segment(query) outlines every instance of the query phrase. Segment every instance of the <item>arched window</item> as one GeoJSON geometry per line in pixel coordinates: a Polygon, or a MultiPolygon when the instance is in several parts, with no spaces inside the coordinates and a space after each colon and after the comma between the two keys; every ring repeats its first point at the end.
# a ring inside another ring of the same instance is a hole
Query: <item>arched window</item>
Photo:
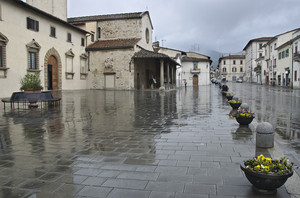
{"type": "Polygon", "coordinates": [[[226,72],[226,67],[225,67],[221,70],[224,72],[226,72]]]}
{"type": "Polygon", "coordinates": [[[237,72],[237,68],[235,67],[233,67],[232,70],[232,72],[237,72]]]}
{"type": "Polygon", "coordinates": [[[240,72],[243,72],[243,67],[240,67],[240,72]]]}

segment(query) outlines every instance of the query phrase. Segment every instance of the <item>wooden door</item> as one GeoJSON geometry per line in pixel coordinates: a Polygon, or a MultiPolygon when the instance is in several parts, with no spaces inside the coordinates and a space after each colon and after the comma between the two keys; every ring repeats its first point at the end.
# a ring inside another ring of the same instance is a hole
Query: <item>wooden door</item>
{"type": "Polygon", "coordinates": [[[50,85],[47,86],[50,87],[54,90],[57,90],[58,88],[58,65],[57,60],[54,56],[50,56],[48,60],[48,65],[51,65],[52,69],[52,76],[49,72],[48,75],[48,79],[52,79],[53,80],[48,80],[48,82],[52,82],[52,86],[50,85]]]}
{"type": "Polygon", "coordinates": [[[199,76],[195,75],[193,77],[193,85],[196,86],[198,85],[198,77],[199,76]]]}

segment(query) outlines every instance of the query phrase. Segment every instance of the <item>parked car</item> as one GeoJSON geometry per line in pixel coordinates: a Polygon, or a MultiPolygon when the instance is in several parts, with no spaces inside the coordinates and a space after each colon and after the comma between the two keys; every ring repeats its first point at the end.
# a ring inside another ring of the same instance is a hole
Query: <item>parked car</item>
{"type": "Polygon", "coordinates": [[[236,82],[238,83],[242,83],[244,81],[241,79],[237,79],[236,82]]]}

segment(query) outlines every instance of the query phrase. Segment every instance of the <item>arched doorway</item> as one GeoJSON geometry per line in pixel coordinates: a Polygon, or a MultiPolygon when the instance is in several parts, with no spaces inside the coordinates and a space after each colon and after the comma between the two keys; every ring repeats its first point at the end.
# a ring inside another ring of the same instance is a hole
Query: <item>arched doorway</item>
{"type": "Polygon", "coordinates": [[[48,86],[48,90],[57,90],[58,88],[58,65],[57,60],[54,56],[50,56],[48,60],[47,67],[47,72],[48,86]]]}
{"type": "Polygon", "coordinates": [[[61,90],[62,88],[62,64],[61,59],[59,54],[55,48],[50,48],[52,49],[49,49],[45,56],[44,63],[44,87],[49,90],[61,90]]]}
{"type": "Polygon", "coordinates": [[[198,75],[194,75],[193,78],[193,86],[198,86],[198,75]]]}

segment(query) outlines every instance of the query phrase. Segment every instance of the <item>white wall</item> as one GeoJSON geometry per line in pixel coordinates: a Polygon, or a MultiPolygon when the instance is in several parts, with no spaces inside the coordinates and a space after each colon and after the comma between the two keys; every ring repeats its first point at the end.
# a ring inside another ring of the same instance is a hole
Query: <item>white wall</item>
{"type": "Polygon", "coordinates": [[[81,46],[81,38],[85,38],[85,34],[56,21],[45,17],[32,11],[22,7],[13,2],[0,0],[2,11],[2,21],[0,21],[0,32],[8,38],[9,40],[6,47],[7,54],[6,56],[7,62],[6,66],[8,67],[7,78],[0,78],[0,98],[4,97],[8,97],[14,92],[19,90],[20,85],[19,81],[27,72],[28,65],[26,44],[30,43],[34,39],[41,47],[39,54],[39,61],[40,77],[44,87],[44,62],[45,56],[49,49],[54,48],[58,51],[62,62],[62,89],[83,89],[87,88],[86,80],[80,80],[80,55],[85,52],[85,47],[81,46]],[[75,75],[73,80],[65,80],[65,54],[70,48],[75,55],[73,61],[75,75]],[[26,17],[29,17],[39,21],[39,31],[37,32],[27,29],[26,17]],[[56,28],[56,38],[50,37],[50,25],[55,26],[56,28]],[[72,33],[72,43],[66,41],[68,32],[72,33]]]}

